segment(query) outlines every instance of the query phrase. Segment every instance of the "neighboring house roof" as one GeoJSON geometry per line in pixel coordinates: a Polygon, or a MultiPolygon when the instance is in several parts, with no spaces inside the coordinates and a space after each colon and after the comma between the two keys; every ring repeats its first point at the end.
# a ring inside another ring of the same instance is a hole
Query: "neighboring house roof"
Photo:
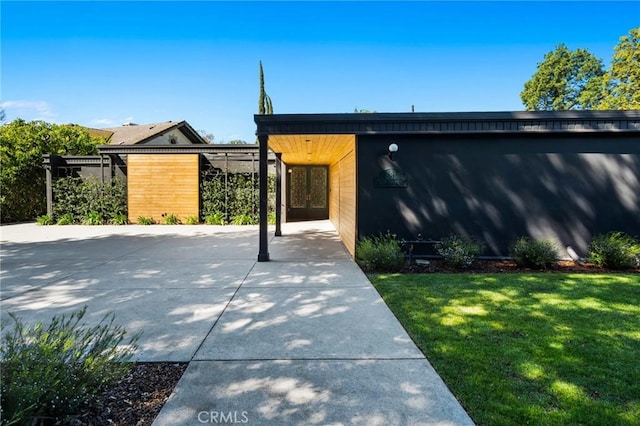
{"type": "Polygon", "coordinates": [[[143,144],[166,133],[175,130],[179,130],[190,140],[192,144],[205,144],[207,143],[185,120],[177,122],[170,121],[166,122],[145,124],[126,124],[120,127],[100,129],[102,131],[106,131],[110,133],[105,142],[109,145],[132,145],[143,144]]]}

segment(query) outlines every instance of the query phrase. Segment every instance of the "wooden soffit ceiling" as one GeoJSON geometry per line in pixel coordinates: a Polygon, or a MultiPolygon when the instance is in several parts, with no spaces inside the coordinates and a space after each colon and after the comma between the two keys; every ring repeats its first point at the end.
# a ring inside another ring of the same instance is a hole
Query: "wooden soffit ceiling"
{"type": "Polygon", "coordinates": [[[351,134],[309,134],[307,135],[269,135],[268,143],[269,147],[273,152],[282,154],[282,159],[286,164],[330,165],[334,164],[355,148],[355,135],[351,134]]]}

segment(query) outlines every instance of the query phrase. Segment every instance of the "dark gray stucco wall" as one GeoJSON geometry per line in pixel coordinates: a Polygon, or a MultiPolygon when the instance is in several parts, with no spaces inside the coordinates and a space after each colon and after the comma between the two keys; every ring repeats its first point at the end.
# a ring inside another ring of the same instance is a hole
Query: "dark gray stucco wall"
{"type": "Polygon", "coordinates": [[[584,256],[592,235],[613,231],[621,231],[634,235],[640,235],[640,138],[634,133],[562,134],[538,134],[446,135],[401,136],[383,135],[359,136],[357,142],[358,190],[358,234],[361,238],[389,230],[400,238],[415,239],[419,232],[425,238],[438,239],[450,233],[455,233],[478,237],[487,244],[487,255],[508,256],[510,244],[522,235],[554,240],[565,256],[564,247],[569,244],[584,256]],[[397,143],[400,149],[394,156],[394,167],[407,177],[407,188],[377,187],[373,182],[382,171],[381,160],[391,142],[397,143]]]}

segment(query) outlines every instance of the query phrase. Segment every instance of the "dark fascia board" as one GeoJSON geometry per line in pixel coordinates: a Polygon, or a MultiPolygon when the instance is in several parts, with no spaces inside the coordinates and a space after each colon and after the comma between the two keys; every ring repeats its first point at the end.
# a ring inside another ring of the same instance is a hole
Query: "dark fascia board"
{"type": "Polygon", "coordinates": [[[100,156],[61,156],[57,155],[43,154],[43,164],[45,167],[54,164],[63,166],[66,165],[109,165],[109,158],[100,156]]]}
{"type": "Polygon", "coordinates": [[[257,134],[353,134],[357,135],[376,134],[485,133],[545,133],[574,132],[640,132],[640,111],[513,111],[511,112],[458,112],[436,113],[351,113],[329,114],[290,114],[254,115],[254,121],[257,126],[257,134]]]}
{"type": "Polygon", "coordinates": [[[190,125],[186,121],[182,121],[179,127],[181,130],[187,137],[190,140],[195,144],[208,144],[206,140],[190,125]]]}
{"type": "Polygon", "coordinates": [[[190,154],[194,153],[203,154],[223,154],[227,153],[232,154],[259,154],[259,146],[255,144],[195,144],[193,145],[103,145],[98,147],[98,153],[106,155],[146,154],[190,154]]]}

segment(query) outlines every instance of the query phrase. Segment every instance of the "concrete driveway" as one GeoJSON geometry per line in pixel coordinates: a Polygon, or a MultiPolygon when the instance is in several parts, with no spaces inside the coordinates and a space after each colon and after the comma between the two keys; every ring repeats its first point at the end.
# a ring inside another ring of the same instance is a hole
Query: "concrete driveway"
{"type": "Polygon", "coordinates": [[[2,226],[0,269],[3,327],[12,325],[7,313],[12,311],[28,323],[46,320],[59,313],[75,311],[87,305],[87,324],[95,324],[108,312],[115,311],[116,321],[131,332],[143,332],[136,361],[189,361],[189,367],[154,425],[202,425],[233,421],[246,424],[291,425],[329,424],[396,425],[465,425],[473,423],[381,299],[375,289],[346,252],[329,221],[283,224],[283,237],[270,239],[271,262],[257,263],[258,227],[170,226],[165,225],[101,227],[69,226],[42,227],[32,224],[2,226]]]}

